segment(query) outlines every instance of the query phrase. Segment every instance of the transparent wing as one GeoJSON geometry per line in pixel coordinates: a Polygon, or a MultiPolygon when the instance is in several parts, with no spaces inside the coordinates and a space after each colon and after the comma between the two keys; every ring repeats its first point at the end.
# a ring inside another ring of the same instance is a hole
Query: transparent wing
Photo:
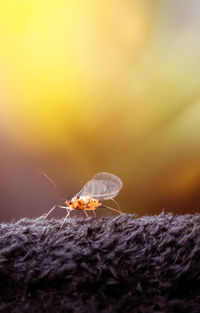
{"type": "Polygon", "coordinates": [[[122,187],[122,181],[116,176],[112,174],[103,172],[100,172],[95,175],[92,180],[88,181],[81,190],[78,194],[76,194],[74,198],[78,196],[85,196],[92,197],[98,200],[106,200],[114,198],[118,193],[122,187]]]}

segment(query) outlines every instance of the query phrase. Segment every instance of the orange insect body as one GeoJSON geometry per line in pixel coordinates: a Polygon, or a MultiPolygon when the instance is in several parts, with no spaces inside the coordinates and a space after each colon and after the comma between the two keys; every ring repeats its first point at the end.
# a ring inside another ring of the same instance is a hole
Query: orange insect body
{"type": "Polygon", "coordinates": [[[94,210],[102,204],[97,200],[96,199],[89,197],[78,197],[73,200],[65,202],[67,207],[68,207],[74,210],[94,210]]]}

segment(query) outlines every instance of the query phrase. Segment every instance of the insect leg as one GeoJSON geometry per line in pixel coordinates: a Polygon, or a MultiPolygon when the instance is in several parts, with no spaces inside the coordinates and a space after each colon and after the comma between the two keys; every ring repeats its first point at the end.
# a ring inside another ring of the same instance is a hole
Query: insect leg
{"type": "Polygon", "coordinates": [[[94,217],[96,217],[96,213],[94,208],[93,211],[94,217]]]}
{"type": "Polygon", "coordinates": [[[69,215],[70,217],[70,210],[68,209],[67,208],[68,212],[65,218],[64,219],[64,220],[61,225],[59,230],[61,230],[65,222],[68,217],[69,215]]]}
{"type": "Polygon", "coordinates": [[[66,210],[66,207],[64,206],[57,205],[53,206],[51,210],[45,214],[44,218],[42,219],[46,219],[49,214],[57,207],[61,208],[65,208],[66,210]]]}
{"type": "Polygon", "coordinates": [[[103,208],[107,208],[116,212],[120,214],[122,214],[122,212],[116,209],[106,206],[100,206],[103,208]]]}
{"type": "Polygon", "coordinates": [[[89,218],[89,216],[86,211],[87,210],[83,210],[87,218],[88,216],[89,218]]]}
{"type": "Polygon", "coordinates": [[[121,213],[122,213],[121,209],[119,205],[116,200],[115,201],[112,197],[112,199],[109,200],[111,200],[116,204],[121,213]]]}

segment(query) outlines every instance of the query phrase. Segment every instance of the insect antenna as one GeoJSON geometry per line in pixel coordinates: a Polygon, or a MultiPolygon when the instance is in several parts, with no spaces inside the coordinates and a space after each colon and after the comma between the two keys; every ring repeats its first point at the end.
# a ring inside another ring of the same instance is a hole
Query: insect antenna
{"type": "Polygon", "coordinates": [[[49,177],[46,173],[41,170],[37,170],[38,172],[47,178],[58,192],[60,195],[63,201],[65,202],[65,200],[66,200],[64,196],[57,186],[55,182],[54,182],[52,178],[49,177]]]}

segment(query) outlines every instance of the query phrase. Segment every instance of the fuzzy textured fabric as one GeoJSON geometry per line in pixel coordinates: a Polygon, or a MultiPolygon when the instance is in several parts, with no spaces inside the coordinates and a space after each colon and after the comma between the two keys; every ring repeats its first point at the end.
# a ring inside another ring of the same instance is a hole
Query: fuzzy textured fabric
{"type": "Polygon", "coordinates": [[[23,313],[41,312],[56,313],[94,313],[98,312],[107,313],[159,313],[164,312],[200,313],[200,214],[176,216],[163,213],[157,216],[146,216],[138,219],[133,215],[127,215],[123,214],[117,217],[89,218],[85,219],[73,218],[67,220],[62,230],[58,231],[62,220],[53,219],[44,221],[40,218],[36,219],[22,219],[14,223],[1,223],[0,228],[0,312],[23,313]]]}

